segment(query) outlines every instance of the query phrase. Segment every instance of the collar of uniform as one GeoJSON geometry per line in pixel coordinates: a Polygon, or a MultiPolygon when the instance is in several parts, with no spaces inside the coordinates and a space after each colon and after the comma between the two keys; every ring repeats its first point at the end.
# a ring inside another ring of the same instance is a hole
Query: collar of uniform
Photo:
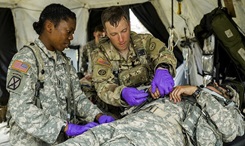
{"type": "Polygon", "coordinates": [[[56,51],[57,55],[57,64],[66,64],[67,63],[65,57],[66,55],[59,51],[56,51]]]}
{"type": "Polygon", "coordinates": [[[96,47],[95,40],[90,40],[92,41],[87,42],[84,47],[84,48],[88,49],[87,48],[95,49],[96,47]]]}
{"type": "Polygon", "coordinates": [[[43,51],[45,55],[49,58],[53,58],[53,57],[49,52],[47,48],[45,46],[41,41],[40,39],[36,39],[34,42],[42,51],[42,53],[43,51]]]}
{"type": "Polygon", "coordinates": [[[105,50],[108,55],[111,61],[112,60],[117,60],[115,61],[121,60],[121,57],[118,51],[110,41],[110,46],[109,44],[110,47],[109,48],[105,48],[105,50]]]}
{"type": "MultiPolygon", "coordinates": [[[[41,41],[40,39],[36,39],[34,42],[42,51],[48,58],[55,59],[53,57],[45,46],[41,41]]],[[[58,60],[56,60],[58,65],[59,64],[65,63],[65,61],[64,57],[61,56],[63,56],[61,52],[60,51],[56,51],[57,57],[56,59],[58,60]]]]}
{"type": "Polygon", "coordinates": [[[95,49],[98,45],[97,46],[94,38],[93,40],[92,40],[89,42],[92,48],[95,49]]]}
{"type": "MultiPolygon", "coordinates": [[[[111,61],[112,60],[116,60],[114,61],[121,60],[122,60],[122,57],[116,48],[110,43],[110,48],[106,49],[105,48],[107,55],[108,53],[108,55],[111,61]]],[[[137,55],[136,54],[133,47],[131,43],[130,42],[128,58],[130,59],[135,58],[133,57],[137,55]]]]}
{"type": "Polygon", "coordinates": [[[136,56],[135,48],[133,47],[132,43],[130,43],[129,52],[128,51],[129,55],[128,53],[128,59],[133,60],[136,56]]]}

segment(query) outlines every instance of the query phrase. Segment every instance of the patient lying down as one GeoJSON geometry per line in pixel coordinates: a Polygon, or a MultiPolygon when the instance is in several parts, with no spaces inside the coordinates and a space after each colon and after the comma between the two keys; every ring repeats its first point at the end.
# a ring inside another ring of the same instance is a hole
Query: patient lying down
{"type": "Polygon", "coordinates": [[[201,145],[205,146],[210,145],[223,145],[223,142],[228,142],[233,141],[236,137],[244,134],[244,120],[238,108],[237,103],[239,99],[237,92],[229,86],[225,86],[228,88],[223,88],[215,85],[204,88],[198,88],[195,86],[176,86],[175,88],[168,97],[160,98],[143,106],[138,112],[130,113],[134,107],[128,110],[128,115],[121,119],[114,122],[97,126],[79,136],[69,139],[66,142],[59,144],[65,146],[80,146],[84,145],[96,146],[100,145],[102,146],[121,145],[119,146],[128,145],[134,145],[147,146],[151,145],[160,146],[170,146],[201,145]]]}

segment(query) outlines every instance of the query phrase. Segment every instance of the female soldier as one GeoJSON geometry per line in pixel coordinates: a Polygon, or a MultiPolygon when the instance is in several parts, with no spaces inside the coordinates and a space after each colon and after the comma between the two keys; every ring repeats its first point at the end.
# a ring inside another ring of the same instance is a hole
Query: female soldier
{"type": "Polygon", "coordinates": [[[62,5],[58,4],[51,4],[44,9],[41,14],[38,22],[34,22],[33,25],[34,29],[39,36],[35,41],[23,47],[13,58],[8,70],[7,81],[7,88],[10,93],[9,105],[10,121],[10,141],[11,145],[49,145],[62,142],[66,139],[66,136],[76,136],[99,124],[110,122],[114,120],[112,117],[102,114],[100,110],[88,100],[84,94],[80,89],[79,81],[76,74],[75,68],[71,66],[69,59],[61,52],[70,45],[76,26],[76,18],[75,13],[62,5]],[[71,124],[71,118],[77,115],[80,116],[88,123],[84,125],[71,124]]]}

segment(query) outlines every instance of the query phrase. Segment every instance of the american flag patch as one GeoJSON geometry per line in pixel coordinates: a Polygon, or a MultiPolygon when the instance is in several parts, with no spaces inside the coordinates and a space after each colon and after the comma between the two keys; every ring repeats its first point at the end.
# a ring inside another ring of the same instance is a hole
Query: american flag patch
{"type": "Polygon", "coordinates": [[[28,69],[29,71],[30,65],[26,63],[19,60],[15,60],[12,65],[11,68],[15,70],[17,70],[24,73],[27,73],[28,69]]]}
{"type": "Polygon", "coordinates": [[[111,65],[108,61],[101,58],[100,57],[97,61],[98,64],[104,65],[110,67],[111,65]]]}

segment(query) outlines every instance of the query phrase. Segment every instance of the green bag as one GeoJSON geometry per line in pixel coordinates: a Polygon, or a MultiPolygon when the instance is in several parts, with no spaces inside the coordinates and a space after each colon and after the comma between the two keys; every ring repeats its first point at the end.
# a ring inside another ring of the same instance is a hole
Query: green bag
{"type": "Polygon", "coordinates": [[[243,73],[245,76],[245,44],[243,39],[241,38],[244,37],[239,31],[233,20],[232,21],[230,17],[229,19],[228,13],[227,15],[224,10],[220,9],[217,9],[215,12],[215,17],[213,17],[213,19],[211,23],[213,30],[213,31],[215,35],[220,41],[223,44],[224,48],[223,46],[224,49],[233,61],[243,73]]]}
{"type": "Polygon", "coordinates": [[[203,46],[203,41],[206,37],[207,38],[213,34],[218,42],[221,46],[219,49],[222,48],[226,52],[233,62],[238,70],[241,72],[241,77],[242,75],[244,79],[245,73],[245,38],[238,28],[238,27],[231,17],[230,17],[225,9],[218,7],[209,13],[204,15],[204,16],[201,20],[200,24],[195,27],[194,30],[195,35],[201,46],[202,48],[203,46]]]}

